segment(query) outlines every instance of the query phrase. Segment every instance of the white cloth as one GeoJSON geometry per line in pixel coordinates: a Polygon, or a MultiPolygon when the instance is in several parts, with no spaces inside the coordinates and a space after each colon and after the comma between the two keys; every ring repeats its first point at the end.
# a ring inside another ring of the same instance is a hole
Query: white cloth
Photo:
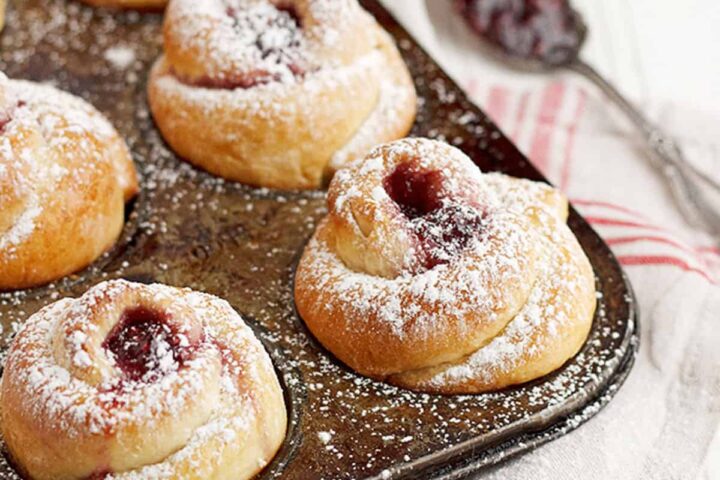
{"type": "MultiPolygon", "coordinates": [[[[477,40],[454,13],[449,0],[384,0],[385,4],[437,61],[501,127],[555,185],[559,186],[614,250],[628,274],[637,294],[641,312],[642,344],[634,369],[615,399],[592,420],[566,436],[481,474],[479,478],[500,479],[720,479],[720,433],[720,286],[720,251],[706,235],[688,225],[678,211],[664,179],[648,164],[640,138],[595,88],[569,73],[538,75],[516,73],[489,61],[477,47],[477,40]]],[[[681,140],[689,155],[709,172],[720,173],[720,121],[676,106],[655,105],[647,112],[681,140]]]]}

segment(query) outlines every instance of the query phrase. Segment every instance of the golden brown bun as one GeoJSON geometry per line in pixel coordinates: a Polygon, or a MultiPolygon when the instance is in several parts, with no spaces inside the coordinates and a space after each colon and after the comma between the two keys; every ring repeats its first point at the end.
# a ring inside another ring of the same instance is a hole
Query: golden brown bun
{"type": "Polygon", "coordinates": [[[136,172],[126,144],[109,122],[89,104],[78,98],[50,87],[30,82],[10,80],[2,76],[0,82],[0,206],[0,290],[15,289],[39,285],[62,277],[85,267],[116,243],[124,223],[124,204],[138,192],[136,172]]]}
{"type": "Polygon", "coordinates": [[[0,0],[0,32],[4,28],[5,18],[6,4],[6,0],[0,0]]]}
{"type": "Polygon", "coordinates": [[[482,174],[461,151],[439,142],[420,139],[405,139],[376,148],[366,159],[338,172],[329,187],[328,214],[305,249],[295,278],[295,299],[299,313],[318,340],[339,359],[361,374],[416,390],[443,393],[475,393],[532,380],[559,367],[581,347],[591,326],[595,305],[594,276],[586,256],[565,223],[567,203],[560,193],[546,185],[495,174],[482,174]]]}
{"type": "Polygon", "coordinates": [[[65,299],[50,305],[31,317],[11,345],[0,388],[0,429],[14,462],[32,479],[80,479],[108,473],[114,479],[247,479],[255,475],[272,459],[285,437],[286,413],[282,392],[269,357],[258,340],[228,303],[210,295],[159,285],[141,285],[119,280],[99,284],[77,299],[65,299]]]}
{"type": "Polygon", "coordinates": [[[167,6],[168,0],[80,0],[85,3],[97,7],[121,8],[145,10],[159,10],[167,6]]]}
{"type": "Polygon", "coordinates": [[[411,78],[391,38],[354,0],[297,0],[283,2],[283,9],[277,9],[267,0],[257,0],[239,11],[227,10],[219,0],[203,0],[199,5],[190,0],[172,0],[168,6],[164,26],[165,53],[150,72],[149,101],[156,122],[170,146],[188,161],[219,176],[253,185],[280,188],[318,188],[335,170],[353,159],[362,157],[376,144],[402,137],[409,131],[416,113],[416,97],[411,78]],[[265,38],[288,39],[263,51],[257,46],[272,42],[265,38]]]}

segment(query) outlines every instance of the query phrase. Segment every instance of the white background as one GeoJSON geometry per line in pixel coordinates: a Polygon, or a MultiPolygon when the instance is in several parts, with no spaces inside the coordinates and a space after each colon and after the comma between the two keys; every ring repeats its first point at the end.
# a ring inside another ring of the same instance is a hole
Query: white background
{"type": "Polygon", "coordinates": [[[574,0],[574,5],[583,13],[590,30],[586,53],[587,59],[615,81],[622,89],[642,103],[668,101],[701,110],[720,112],[720,2],[716,0],[574,0]]]}

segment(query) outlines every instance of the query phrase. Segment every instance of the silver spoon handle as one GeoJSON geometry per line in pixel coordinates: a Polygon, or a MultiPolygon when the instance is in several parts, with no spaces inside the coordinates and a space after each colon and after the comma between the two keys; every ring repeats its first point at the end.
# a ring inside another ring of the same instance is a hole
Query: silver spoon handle
{"type": "Polygon", "coordinates": [[[568,67],[581,74],[598,86],[627,116],[632,123],[642,132],[651,153],[651,158],[656,166],[667,178],[678,203],[684,214],[689,215],[691,220],[702,221],[716,236],[720,236],[720,214],[702,195],[697,186],[695,178],[701,180],[720,193],[720,182],[710,177],[687,161],[680,147],[674,139],[649,120],[632,104],[606,79],[590,65],[578,59],[568,67]]]}

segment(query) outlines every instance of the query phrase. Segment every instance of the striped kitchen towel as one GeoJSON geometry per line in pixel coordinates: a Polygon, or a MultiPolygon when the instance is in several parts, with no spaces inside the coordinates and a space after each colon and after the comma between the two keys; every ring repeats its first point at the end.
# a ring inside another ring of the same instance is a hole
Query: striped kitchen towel
{"type": "MultiPolygon", "coordinates": [[[[590,96],[587,87],[561,80],[549,82],[535,90],[516,91],[500,85],[483,85],[471,78],[465,86],[468,93],[512,139],[553,184],[565,192],[576,207],[611,246],[624,266],[664,265],[698,274],[714,285],[720,271],[720,249],[708,238],[690,229],[678,212],[662,178],[649,165],[643,155],[641,143],[635,144],[633,130],[619,131],[617,126],[606,127],[609,106],[602,97],[590,96]],[[654,208],[653,194],[662,198],[661,208],[654,208]]],[[[704,121],[696,117],[694,122],[704,121]]]]}

